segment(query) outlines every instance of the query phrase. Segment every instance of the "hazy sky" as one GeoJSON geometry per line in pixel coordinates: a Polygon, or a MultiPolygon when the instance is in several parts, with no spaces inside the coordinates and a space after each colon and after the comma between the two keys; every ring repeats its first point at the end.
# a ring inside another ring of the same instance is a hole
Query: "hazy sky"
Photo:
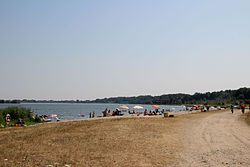
{"type": "Polygon", "coordinates": [[[249,87],[250,83],[250,0],[244,0],[149,0],[74,0],[70,1],[66,0],[0,0],[0,98],[5,99],[23,98],[34,99],[91,99],[115,96],[156,95],[175,93],[191,93],[230,89],[236,89],[240,87],[249,87]]]}

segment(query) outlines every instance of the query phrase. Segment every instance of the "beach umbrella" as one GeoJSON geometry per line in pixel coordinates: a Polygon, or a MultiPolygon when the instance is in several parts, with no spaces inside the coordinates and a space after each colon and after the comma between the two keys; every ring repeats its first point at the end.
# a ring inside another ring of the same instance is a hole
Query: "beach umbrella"
{"type": "Polygon", "coordinates": [[[128,109],[130,108],[125,105],[121,105],[120,108],[124,109],[128,109]]]}
{"type": "Polygon", "coordinates": [[[141,106],[134,106],[133,109],[143,109],[143,107],[141,106]]]}
{"type": "Polygon", "coordinates": [[[151,106],[156,109],[161,108],[159,106],[155,105],[151,106]]]}

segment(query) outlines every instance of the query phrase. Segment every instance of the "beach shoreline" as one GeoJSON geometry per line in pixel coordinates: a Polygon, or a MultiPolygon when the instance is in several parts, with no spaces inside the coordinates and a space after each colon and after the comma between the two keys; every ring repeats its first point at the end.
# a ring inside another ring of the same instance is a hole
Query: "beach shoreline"
{"type": "MultiPolygon", "coordinates": [[[[121,118],[119,119],[126,118],[159,118],[164,117],[164,116],[163,112],[161,115],[150,115],[152,116],[141,114],[143,113],[139,114],[135,113],[136,114],[125,114],[121,116],[111,116],[105,117],[101,116],[93,118],[74,119],[72,120],[62,120],[58,122],[50,122],[53,123],[65,122],[78,121],[88,121],[92,120],[109,119],[117,119],[121,118]]],[[[174,117],[177,117],[182,115],[191,114],[200,113],[203,111],[199,110],[194,110],[190,111],[168,111],[169,116],[170,115],[174,115],[174,117]]],[[[224,111],[228,111],[228,109],[225,109],[221,110],[211,110],[206,112],[213,112],[224,111]]]]}
{"type": "MultiPolygon", "coordinates": [[[[12,166],[17,164],[20,166],[39,166],[54,165],[63,166],[67,165],[74,166],[157,166],[186,166],[182,164],[187,155],[180,157],[180,154],[185,147],[185,138],[192,133],[193,120],[201,121],[214,115],[227,115],[231,117],[230,110],[218,110],[203,112],[197,110],[192,112],[186,111],[175,112],[175,118],[159,116],[129,116],[119,117],[121,116],[73,120],[68,120],[60,122],[50,123],[43,123],[38,126],[32,126],[28,128],[2,128],[0,131],[0,140],[5,142],[0,143],[0,164],[7,166],[12,166]]],[[[196,128],[203,127],[197,124],[196,128]]]]}

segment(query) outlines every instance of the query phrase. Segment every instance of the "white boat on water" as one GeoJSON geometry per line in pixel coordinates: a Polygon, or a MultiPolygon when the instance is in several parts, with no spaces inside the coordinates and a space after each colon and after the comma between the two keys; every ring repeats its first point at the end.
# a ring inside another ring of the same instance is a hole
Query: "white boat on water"
{"type": "Polygon", "coordinates": [[[43,121],[46,122],[57,122],[61,120],[56,116],[58,115],[54,114],[51,114],[53,115],[47,115],[47,116],[42,118],[43,121]]]}

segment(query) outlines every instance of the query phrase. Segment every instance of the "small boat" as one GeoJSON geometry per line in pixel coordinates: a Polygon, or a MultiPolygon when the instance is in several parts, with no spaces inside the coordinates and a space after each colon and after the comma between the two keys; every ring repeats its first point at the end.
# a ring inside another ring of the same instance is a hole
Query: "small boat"
{"type": "Polygon", "coordinates": [[[51,122],[52,120],[53,119],[49,119],[47,118],[42,120],[45,122],[51,122]]]}
{"type": "Polygon", "coordinates": [[[48,118],[58,117],[57,116],[56,114],[50,114],[52,115],[47,115],[48,118]]]}
{"type": "Polygon", "coordinates": [[[44,122],[57,122],[61,120],[57,117],[57,115],[56,114],[52,114],[50,115],[45,115],[41,117],[44,122]]]}

